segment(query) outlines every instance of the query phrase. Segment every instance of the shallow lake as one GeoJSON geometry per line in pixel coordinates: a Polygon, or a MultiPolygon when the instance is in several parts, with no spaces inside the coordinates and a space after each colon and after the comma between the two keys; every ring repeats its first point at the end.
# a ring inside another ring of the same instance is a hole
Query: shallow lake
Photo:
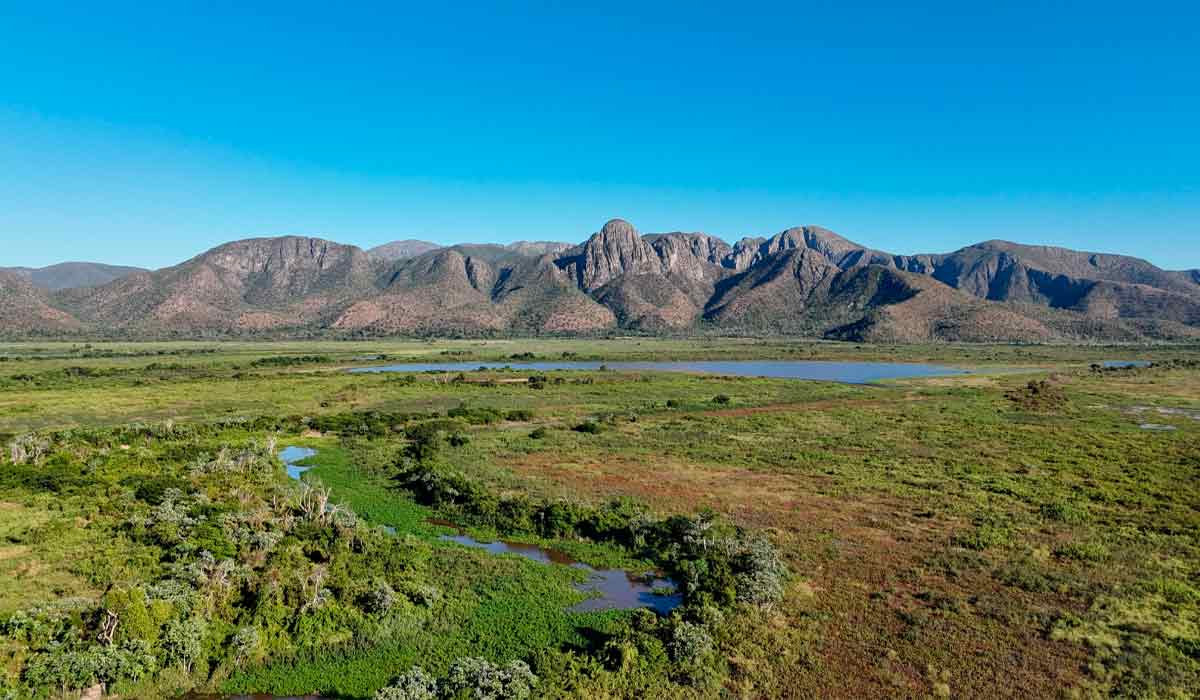
{"type": "MultiPolygon", "coordinates": [[[[441,540],[481,549],[497,554],[513,554],[542,563],[566,565],[588,572],[588,580],[575,585],[576,589],[593,596],[569,608],[569,612],[581,612],[648,608],[665,614],[682,604],[682,595],[677,593],[677,587],[673,581],[651,574],[640,575],[620,569],[597,569],[576,560],[560,551],[531,544],[504,541],[482,542],[460,532],[456,534],[440,536],[441,540]]],[[[284,463],[289,477],[297,480],[310,468],[295,464],[315,455],[316,451],[310,448],[289,446],[280,449],[279,456],[284,463]]],[[[381,528],[390,534],[396,534],[395,528],[385,525],[381,528]]],[[[437,524],[455,528],[454,524],[438,522],[437,524]]]]}
{"type": "Polygon", "coordinates": [[[932,364],[908,363],[809,361],[786,360],[782,361],[687,361],[605,362],[578,361],[542,362],[486,362],[410,363],[352,369],[351,372],[470,372],[481,368],[492,369],[509,368],[516,371],[593,370],[599,369],[680,372],[736,376],[815,380],[859,384],[881,380],[965,374],[967,370],[932,364]]]}

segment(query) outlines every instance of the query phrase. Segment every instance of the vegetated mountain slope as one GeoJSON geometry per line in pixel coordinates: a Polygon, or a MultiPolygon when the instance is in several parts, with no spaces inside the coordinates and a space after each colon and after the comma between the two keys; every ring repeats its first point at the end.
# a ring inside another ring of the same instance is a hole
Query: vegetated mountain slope
{"type": "Polygon", "coordinates": [[[387,243],[371,248],[367,252],[372,259],[384,262],[391,262],[415,257],[443,247],[432,242],[410,239],[406,239],[387,243]]]}
{"type": "Polygon", "coordinates": [[[988,300],[1038,305],[1076,311],[1090,317],[1112,319],[1153,319],[1188,325],[1200,324],[1200,282],[1188,273],[1165,271],[1143,260],[1131,257],[1074,251],[1055,247],[1022,245],[1003,241],[986,241],[943,256],[923,256],[917,265],[900,259],[901,266],[926,273],[948,285],[988,300]]]}
{"type": "Polygon", "coordinates": [[[22,275],[0,269],[0,335],[23,334],[68,331],[79,329],[81,325],[77,320],[68,314],[49,305],[44,291],[33,286],[31,282],[22,275]]]}
{"type": "Polygon", "coordinates": [[[555,266],[550,256],[531,257],[500,246],[462,245],[436,251],[395,264],[381,279],[378,292],[351,305],[333,324],[334,328],[367,332],[436,333],[482,333],[515,330],[527,332],[579,332],[599,330],[614,325],[613,314],[576,288],[568,276],[555,266]]]}
{"type": "Polygon", "coordinates": [[[1023,245],[1005,241],[993,240],[967,247],[946,256],[938,256],[935,277],[957,287],[968,287],[972,294],[1003,300],[1014,294],[1030,293],[1058,307],[1068,307],[1072,299],[1069,293],[1060,299],[1053,286],[1039,287],[1048,277],[1075,280],[1090,280],[1139,285],[1185,294],[1200,294],[1200,284],[1176,272],[1165,271],[1144,260],[1126,256],[1076,251],[1057,247],[1023,245]],[[1021,273],[1031,282],[1030,286],[1013,285],[1008,281],[1016,274],[1019,282],[1021,273]],[[1043,278],[1030,278],[1029,271],[1042,272],[1043,278]],[[1007,286],[993,287],[986,284],[990,281],[998,281],[1007,286]],[[990,296],[984,291],[991,289],[990,296]]]}
{"type": "Polygon", "coordinates": [[[467,255],[455,248],[446,248],[396,263],[379,281],[378,288],[365,298],[355,301],[332,322],[335,329],[400,333],[448,331],[461,329],[498,331],[503,328],[503,320],[493,311],[489,293],[496,280],[494,267],[484,260],[467,255]]]}
{"type": "Polygon", "coordinates": [[[290,237],[241,241],[222,246],[175,267],[150,273],[140,272],[94,289],[57,291],[49,300],[91,328],[187,333],[203,330],[246,332],[299,328],[382,334],[591,333],[616,327],[651,332],[682,332],[705,327],[731,332],[782,332],[865,340],[1029,341],[1071,339],[1127,340],[1200,337],[1200,272],[1167,272],[1136,258],[989,241],[943,255],[895,255],[863,246],[816,226],[793,227],[768,238],[744,238],[733,245],[703,233],[640,234],[629,222],[615,218],[579,245],[539,243],[457,245],[385,262],[358,249],[318,239],[290,237]]]}
{"type": "Polygon", "coordinates": [[[345,304],[375,289],[375,270],[368,256],[360,249],[319,239],[290,236],[244,240],[222,245],[181,264],[153,272],[137,273],[95,289],[63,291],[54,297],[62,308],[75,312],[81,320],[106,327],[163,331],[228,330],[257,330],[322,324],[330,320],[345,304]]]}
{"type": "Polygon", "coordinates": [[[520,255],[524,256],[535,257],[543,255],[560,253],[573,247],[573,244],[561,242],[547,241],[517,241],[506,245],[508,249],[520,255]]]}
{"type": "Polygon", "coordinates": [[[17,274],[25,278],[36,288],[53,291],[65,289],[99,286],[137,272],[145,272],[142,268],[86,262],[66,262],[39,268],[18,267],[12,268],[0,268],[0,270],[17,274]]]}

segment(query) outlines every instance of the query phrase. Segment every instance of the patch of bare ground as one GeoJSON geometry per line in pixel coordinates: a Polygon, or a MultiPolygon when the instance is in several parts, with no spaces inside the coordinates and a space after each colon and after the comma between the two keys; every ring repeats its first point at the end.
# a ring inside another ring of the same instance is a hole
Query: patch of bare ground
{"type": "Polygon", "coordinates": [[[633,496],[667,512],[713,507],[749,527],[768,529],[782,546],[809,595],[789,597],[778,609],[775,622],[812,641],[812,652],[785,673],[777,673],[771,689],[742,686],[753,674],[737,675],[738,654],[731,689],[738,697],[855,698],[880,697],[928,697],[949,688],[953,697],[1058,697],[1062,688],[1076,686],[1086,656],[1079,646],[1050,640],[1025,620],[1037,614],[1045,601],[994,582],[988,564],[949,577],[927,566],[947,551],[952,534],[968,524],[922,511],[918,504],[887,494],[830,497],[821,494],[827,477],[711,467],[678,460],[616,456],[602,460],[575,461],[549,452],[523,455],[506,465],[519,477],[598,500],[619,496],[633,496]]]}

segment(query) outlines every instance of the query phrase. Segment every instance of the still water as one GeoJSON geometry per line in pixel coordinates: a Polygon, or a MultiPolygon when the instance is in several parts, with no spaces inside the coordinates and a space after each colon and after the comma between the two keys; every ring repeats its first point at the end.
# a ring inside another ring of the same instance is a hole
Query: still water
{"type": "Polygon", "coordinates": [[[650,574],[640,575],[620,569],[597,569],[577,561],[560,551],[524,543],[500,541],[482,542],[461,533],[454,535],[445,535],[440,539],[498,554],[509,553],[539,562],[567,565],[587,572],[589,576],[587,580],[576,585],[576,589],[593,596],[569,608],[569,612],[581,612],[649,608],[661,613],[666,613],[682,604],[682,597],[673,581],[650,574]]]}
{"type": "MultiPolygon", "coordinates": [[[[497,554],[514,554],[540,563],[565,565],[588,572],[587,580],[576,585],[576,589],[592,596],[568,609],[571,612],[583,612],[648,608],[664,614],[682,604],[682,597],[673,581],[649,573],[640,575],[620,569],[597,569],[576,560],[560,551],[531,544],[504,541],[482,542],[460,532],[454,535],[443,535],[440,539],[469,547],[482,549],[497,554]]],[[[284,463],[289,477],[298,480],[303,472],[309,469],[295,463],[316,455],[316,451],[309,448],[290,446],[280,450],[279,457],[284,463]]],[[[383,526],[384,531],[395,534],[395,528],[383,526]]],[[[436,523],[452,527],[451,523],[436,523]]]]}
{"type": "Polygon", "coordinates": [[[312,467],[300,466],[297,463],[316,455],[316,450],[308,448],[293,446],[289,446],[283,448],[279,453],[279,458],[284,462],[287,473],[290,478],[298,480],[303,473],[312,467]]]}
{"type": "Polygon", "coordinates": [[[860,384],[879,380],[964,374],[966,370],[939,365],[915,363],[852,362],[786,360],[782,361],[687,361],[605,362],[576,361],[507,363],[499,362],[484,362],[410,363],[352,369],[351,372],[466,372],[482,368],[493,369],[510,368],[518,371],[597,370],[603,366],[613,370],[663,371],[737,376],[800,379],[860,384]]]}

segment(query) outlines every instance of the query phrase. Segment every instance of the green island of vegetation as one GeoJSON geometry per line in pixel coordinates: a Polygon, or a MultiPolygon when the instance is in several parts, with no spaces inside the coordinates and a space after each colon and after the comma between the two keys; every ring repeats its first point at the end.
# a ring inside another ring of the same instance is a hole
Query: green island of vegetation
{"type": "Polygon", "coordinates": [[[447,698],[1068,697],[1190,698],[1200,694],[1200,346],[858,345],[798,339],[598,339],[100,343],[8,343],[0,351],[0,699],[97,697],[146,698],[216,697],[252,693],[388,700],[447,698]],[[534,371],[519,368],[409,373],[351,373],[350,368],[405,362],[502,362],[738,359],[927,362],[972,369],[971,373],[856,384],[602,368],[534,371]],[[581,611],[588,571],[568,562],[670,578],[678,605],[581,611]],[[549,563],[462,545],[447,536],[461,532],[483,542],[503,539],[557,553],[549,563]],[[290,478],[279,455],[284,447],[312,448],[299,479],[290,478]],[[1106,366],[1108,360],[1140,360],[1146,366],[1106,366]]]}

